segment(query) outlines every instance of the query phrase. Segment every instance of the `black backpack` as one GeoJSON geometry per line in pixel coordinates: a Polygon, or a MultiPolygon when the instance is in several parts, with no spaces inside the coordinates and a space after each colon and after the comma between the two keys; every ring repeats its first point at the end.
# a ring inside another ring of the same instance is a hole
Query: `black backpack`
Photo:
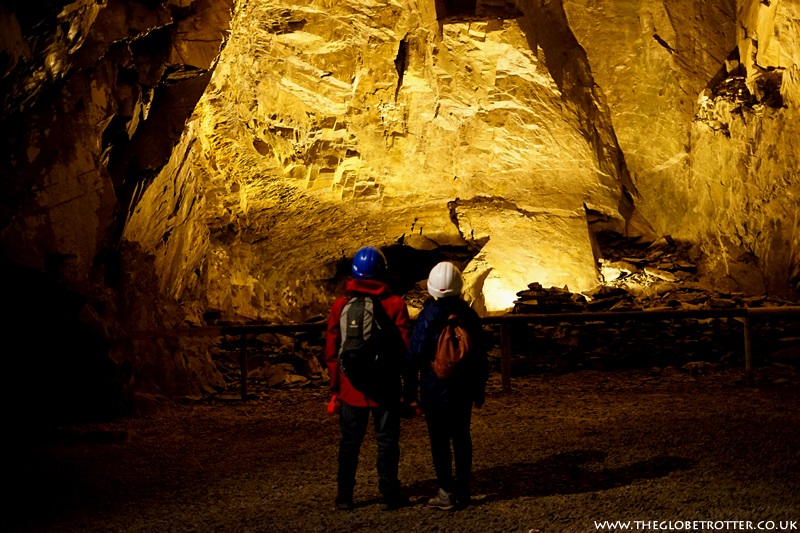
{"type": "Polygon", "coordinates": [[[403,344],[397,326],[384,309],[380,299],[366,295],[358,295],[350,298],[343,308],[340,318],[341,341],[338,354],[340,371],[348,378],[354,388],[378,402],[388,381],[400,373],[398,349],[403,344]]]}

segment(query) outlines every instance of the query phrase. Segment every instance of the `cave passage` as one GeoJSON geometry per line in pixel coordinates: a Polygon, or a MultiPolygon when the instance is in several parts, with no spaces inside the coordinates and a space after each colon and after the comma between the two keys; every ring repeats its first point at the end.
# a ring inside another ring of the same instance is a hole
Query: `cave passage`
{"type": "MultiPolygon", "coordinates": [[[[478,251],[466,246],[441,246],[431,250],[420,250],[401,244],[397,244],[381,248],[387,260],[388,266],[387,282],[394,293],[412,300],[416,297],[426,298],[427,294],[424,282],[433,266],[442,261],[452,261],[462,272],[478,251]]],[[[334,283],[338,286],[343,286],[343,282],[351,275],[351,258],[341,260],[337,265],[334,283]]]]}

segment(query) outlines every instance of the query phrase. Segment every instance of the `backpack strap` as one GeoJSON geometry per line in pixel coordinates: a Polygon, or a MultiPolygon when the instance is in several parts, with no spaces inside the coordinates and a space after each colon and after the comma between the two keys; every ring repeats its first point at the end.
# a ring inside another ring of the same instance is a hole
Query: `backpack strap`
{"type": "Polygon", "coordinates": [[[446,321],[447,324],[454,325],[460,325],[462,321],[460,316],[456,313],[451,313],[448,317],[446,321]]]}

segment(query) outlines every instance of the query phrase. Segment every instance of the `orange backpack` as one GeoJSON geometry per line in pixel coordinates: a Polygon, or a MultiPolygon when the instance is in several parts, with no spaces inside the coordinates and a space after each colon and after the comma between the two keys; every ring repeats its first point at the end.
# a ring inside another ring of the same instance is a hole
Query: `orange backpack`
{"type": "Polygon", "coordinates": [[[473,346],[473,342],[465,328],[463,326],[459,317],[455,314],[451,314],[448,318],[447,323],[439,337],[434,360],[432,366],[437,376],[441,379],[445,379],[451,376],[456,365],[465,357],[469,354],[473,346]]]}

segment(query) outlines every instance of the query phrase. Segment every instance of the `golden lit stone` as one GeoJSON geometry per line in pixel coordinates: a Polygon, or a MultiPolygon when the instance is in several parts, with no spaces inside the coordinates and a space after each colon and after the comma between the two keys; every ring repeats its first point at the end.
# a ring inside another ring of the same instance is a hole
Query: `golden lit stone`
{"type": "MultiPolygon", "coordinates": [[[[243,268],[249,272],[244,296],[238,283],[214,285],[208,295],[212,306],[250,317],[284,311],[297,317],[298,308],[328,305],[318,297],[332,266],[366,243],[384,245],[409,237],[405,243],[426,248],[458,241],[483,249],[468,269],[495,294],[491,312],[510,308],[516,292],[536,280],[582,291],[598,283],[584,203],[620,221],[621,184],[601,170],[594,148],[586,141],[579,109],[564,106],[561,92],[516,19],[444,20],[440,35],[432,4],[421,11],[403,3],[380,11],[353,1],[333,3],[324,10],[305,3],[269,2],[242,5],[236,13],[232,33],[214,77],[187,135],[197,135],[204,149],[190,157],[213,161],[214,171],[197,174],[206,189],[223,191],[231,179],[245,184],[238,194],[216,194],[205,203],[212,234],[217,223],[241,223],[255,239],[238,244],[238,262],[211,240],[208,253],[227,259],[214,262],[217,275],[243,268]],[[469,203],[498,198],[515,208],[471,209],[469,203]],[[458,226],[452,225],[449,203],[459,200],[458,226]],[[263,302],[252,294],[265,294],[263,302]]],[[[137,225],[156,223],[150,214],[143,213],[129,222],[129,236],[137,225]]]]}

